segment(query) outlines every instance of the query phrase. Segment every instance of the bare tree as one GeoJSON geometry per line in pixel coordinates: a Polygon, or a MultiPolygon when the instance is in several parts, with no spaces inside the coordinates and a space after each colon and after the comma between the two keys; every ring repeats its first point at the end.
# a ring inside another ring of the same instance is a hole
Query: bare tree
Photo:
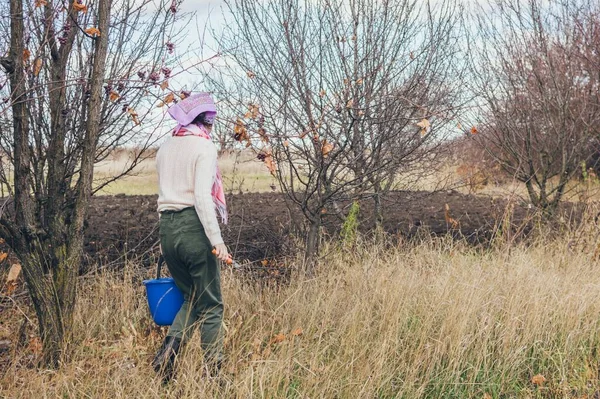
{"type": "Polygon", "coordinates": [[[152,140],[153,110],[159,97],[167,104],[176,101],[176,93],[169,91],[168,82],[175,57],[168,57],[178,36],[169,29],[178,18],[176,1],[98,0],[85,3],[74,1],[63,7],[63,2],[50,0],[23,3],[18,0],[10,2],[10,18],[1,22],[10,26],[10,53],[0,61],[10,80],[10,98],[0,117],[0,144],[2,148],[0,183],[5,199],[0,220],[0,233],[21,261],[29,291],[37,314],[44,351],[44,362],[52,367],[58,365],[71,333],[77,281],[83,247],[83,229],[88,203],[93,192],[109,182],[94,183],[94,164],[108,155],[112,149],[129,144],[138,145],[138,150],[128,166],[112,180],[130,171],[142,157],[152,140]],[[14,212],[8,212],[8,203],[13,203],[14,212]],[[6,172],[13,168],[13,177],[6,172]]]}
{"type": "Polygon", "coordinates": [[[600,118],[599,76],[596,61],[589,62],[597,44],[593,39],[591,16],[597,13],[598,5],[588,1],[572,2],[529,0],[525,2],[509,0],[488,6],[478,16],[478,37],[475,42],[473,63],[474,89],[481,99],[478,141],[488,149],[506,171],[525,184],[531,203],[549,214],[554,211],[562,198],[569,182],[580,170],[581,163],[590,157],[590,143],[598,138],[600,118]]]}
{"type": "Polygon", "coordinates": [[[395,185],[398,172],[417,164],[428,170],[426,165],[435,160],[435,152],[445,133],[443,126],[454,117],[457,86],[452,72],[456,62],[460,8],[452,1],[438,2],[434,12],[428,2],[359,0],[274,0],[262,2],[227,1],[231,16],[226,33],[220,39],[221,50],[226,55],[223,75],[213,74],[211,83],[234,121],[234,134],[248,146],[259,149],[259,157],[263,159],[292,203],[301,209],[308,223],[306,257],[311,261],[317,253],[323,215],[328,212],[343,213],[339,206],[342,201],[374,196],[380,206],[380,195],[395,185]]]}

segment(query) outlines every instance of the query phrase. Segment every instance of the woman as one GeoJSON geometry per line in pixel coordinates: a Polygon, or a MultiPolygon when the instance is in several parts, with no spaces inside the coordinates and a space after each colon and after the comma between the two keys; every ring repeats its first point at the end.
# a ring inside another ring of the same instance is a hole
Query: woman
{"type": "Polygon", "coordinates": [[[229,255],[223,240],[217,219],[216,210],[220,213],[223,223],[227,223],[227,212],[221,177],[217,167],[217,150],[211,139],[211,132],[217,109],[209,93],[200,93],[189,97],[170,108],[169,113],[178,123],[171,136],[160,148],[156,156],[159,184],[158,211],[160,215],[160,241],[163,255],[174,281],[184,296],[184,302],[153,362],[153,366],[167,382],[173,376],[175,358],[182,344],[190,337],[195,324],[200,326],[202,348],[211,372],[217,372],[222,361],[222,337],[221,328],[223,313],[219,268],[217,258],[225,262],[229,255]]]}

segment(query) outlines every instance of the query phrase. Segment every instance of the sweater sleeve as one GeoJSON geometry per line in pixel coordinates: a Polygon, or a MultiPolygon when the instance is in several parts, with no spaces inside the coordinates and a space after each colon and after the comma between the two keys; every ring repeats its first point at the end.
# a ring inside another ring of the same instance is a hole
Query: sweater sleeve
{"type": "Polygon", "coordinates": [[[217,160],[217,152],[216,148],[212,142],[207,142],[210,143],[198,158],[195,165],[195,183],[194,188],[195,204],[195,208],[208,238],[213,246],[224,242],[221,236],[221,233],[217,218],[216,211],[211,192],[212,192],[213,180],[216,172],[217,160]]]}

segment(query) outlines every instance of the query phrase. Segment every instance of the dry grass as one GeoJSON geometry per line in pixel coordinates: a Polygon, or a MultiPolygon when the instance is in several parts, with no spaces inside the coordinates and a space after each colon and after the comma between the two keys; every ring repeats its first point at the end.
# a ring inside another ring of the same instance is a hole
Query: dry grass
{"type": "Polygon", "coordinates": [[[573,245],[572,238],[524,247],[500,248],[481,253],[450,240],[428,241],[414,247],[401,245],[392,250],[364,243],[354,252],[331,249],[317,277],[309,279],[299,277],[287,287],[262,287],[242,282],[239,276],[226,271],[223,280],[226,303],[226,351],[228,358],[222,380],[208,380],[202,373],[202,362],[197,336],[183,355],[177,381],[162,387],[148,364],[162,339],[151,326],[139,274],[130,267],[118,274],[104,274],[81,282],[72,357],[58,372],[25,368],[32,350],[26,349],[18,353],[0,380],[0,397],[31,398],[53,397],[74,398],[320,398],[483,398],[557,398],[586,397],[600,389],[598,378],[600,334],[600,276],[592,245],[573,245]],[[531,383],[532,376],[542,374],[548,381],[540,388],[531,383]],[[273,344],[272,338],[279,333],[285,334],[285,341],[273,344]],[[302,335],[294,336],[292,331],[301,327],[302,335]]]}

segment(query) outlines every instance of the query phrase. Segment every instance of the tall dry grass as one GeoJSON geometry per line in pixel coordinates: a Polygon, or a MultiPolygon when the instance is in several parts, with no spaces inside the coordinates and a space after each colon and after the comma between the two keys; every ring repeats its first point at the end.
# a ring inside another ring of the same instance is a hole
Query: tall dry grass
{"type": "Polygon", "coordinates": [[[231,271],[224,271],[223,281],[226,304],[226,362],[221,380],[208,379],[204,374],[197,335],[180,360],[180,371],[175,382],[163,387],[148,364],[162,339],[150,322],[140,279],[151,274],[131,266],[118,273],[105,273],[81,281],[71,358],[59,371],[28,368],[32,356],[30,347],[17,352],[9,368],[0,374],[0,397],[19,398],[397,398],[553,398],[592,397],[600,388],[598,377],[600,334],[600,274],[593,247],[576,235],[549,241],[480,251],[448,239],[426,240],[418,245],[385,246],[364,242],[352,251],[329,248],[317,276],[309,278],[298,276],[288,285],[268,286],[250,283],[231,271]],[[540,374],[547,380],[541,387],[532,383],[532,376],[540,374]]]}

